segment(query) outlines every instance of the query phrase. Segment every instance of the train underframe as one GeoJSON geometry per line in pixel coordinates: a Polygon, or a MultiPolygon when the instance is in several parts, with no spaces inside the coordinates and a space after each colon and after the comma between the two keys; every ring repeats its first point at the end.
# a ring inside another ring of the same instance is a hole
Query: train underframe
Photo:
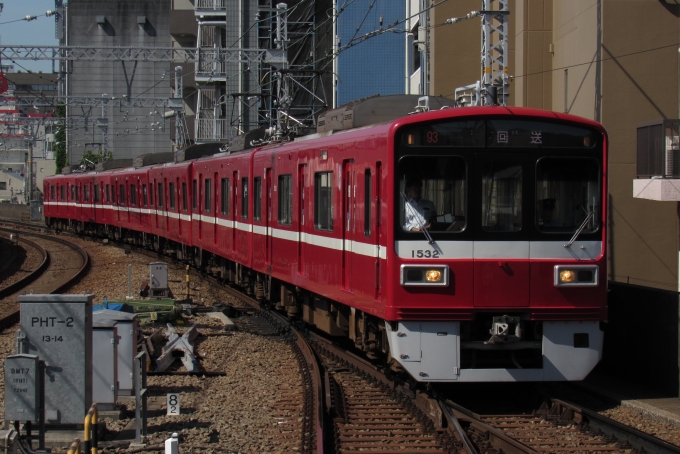
{"type": "Polygon", "coordinates": [[[228,284],[239,286],[249,295],[266,305],[329,335],[349,340],[369,358],[382,362],[397,373],[406,371],[417,381],[547,381],[582,380],[601,358],[603,336],[599,321],[531,321],[528,313],[516,312],[503,313],[479,312],[472,321],[387,321],[264,274],[199,248],[186,246],[159,236],[112,226],[51,218],[46,221],[52,228],[71,231],[76,234],[96,237],[150,250],[187,264],[228,284]]]}

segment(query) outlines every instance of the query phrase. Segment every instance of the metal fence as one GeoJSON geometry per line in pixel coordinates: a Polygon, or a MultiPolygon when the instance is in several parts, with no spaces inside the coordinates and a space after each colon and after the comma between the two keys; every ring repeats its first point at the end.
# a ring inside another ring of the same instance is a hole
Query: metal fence
{"type": "Polygon", "coordinates": [[[225,141],[229,139],[229,124],[227,119],[220,119],[210,118],[200,119],[196,119],[197,127],[196,142],[215,141],[225,141]]]}
{"type": "Polygon", "coordinates": [[[195,8],[198,9],[221,10],[225,10],[226,8],[227,0],[196,0],[195,8]]]}

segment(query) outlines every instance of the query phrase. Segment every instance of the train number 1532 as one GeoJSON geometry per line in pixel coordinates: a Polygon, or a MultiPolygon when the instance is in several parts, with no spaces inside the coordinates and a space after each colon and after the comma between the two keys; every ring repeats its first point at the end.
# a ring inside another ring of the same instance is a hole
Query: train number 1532
{"type": "Polygon", "coordinates": [[[428,250],[412,250],[412,258],[439,258],[439,254],[440,255],[438,251],[428,250]]]}

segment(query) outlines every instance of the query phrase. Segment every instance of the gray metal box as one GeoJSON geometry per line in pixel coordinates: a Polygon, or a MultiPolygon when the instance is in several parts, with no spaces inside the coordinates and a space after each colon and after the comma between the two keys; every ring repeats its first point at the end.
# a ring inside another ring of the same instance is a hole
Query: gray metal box
{"type": "Polygon", "coordinates": [[[39,357],[35,355],[30,355],[21,354],[6,356],[4,366],[5,388],[5,398],[4,421],[38,421],[39,417],[40,399],[40,392],[39,357]]]}
{"type": "Polygon", "coordinates": [[[45,424],[82,424],[83,418],[92,404],[92,305],[93,295],[23,295],[18,297],[21,307],[21,331],[26,337],[23,353],[38,355],[46,364],[45,395],[45,424]]]}
{"type": "Polygon", "coordinates": [[[155,262],[150,264],[150,276],[149,283],[151,289],[164,289],[168,288],[168,274],[167,263],[163,262],[155,262]]]}
{"type": "Polygon", "coordinates": [[[92,339],[93,351],[93,376],[92,381],[93,401],[102,404],[114,404],[117,400],[118,381],[117,378],[117,367],[118,357],[117,344],[118,340],[116,323],[113,319],[93,323],[92,339]]]}
{"type": "Polygon", "coordinates": [[[93,312],[94,322],[105,320],[112,320],[116,321],[117,333],[119,337],[118,346],[118,359],[117,363],[118,373],[118,395],[134,395],[134,385],[135,381],[133,380],[134,360],[137,353],[137,339],[140,328],[135,314],[106,309],[93,312]]]}

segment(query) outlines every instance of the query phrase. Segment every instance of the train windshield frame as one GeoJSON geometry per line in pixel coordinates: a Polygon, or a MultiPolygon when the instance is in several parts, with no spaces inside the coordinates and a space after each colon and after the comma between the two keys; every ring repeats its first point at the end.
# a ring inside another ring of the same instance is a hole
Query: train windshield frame
{"type": "Polygon", "coordinates": [[[453,120],[409,125],[398,130],[395,139],[396,156],[395,171],[395,227],[397,239],[414,240],[423,227],[436,238],[453,240],[497,235],[504,239],[528,240],[529,236],[567,240],[578,230],[580,239],[595,239],[601,228],[603,181],[602,176],[604,135],[594,127],[528,118],[493,118],[477,120],[453,120]]]}

